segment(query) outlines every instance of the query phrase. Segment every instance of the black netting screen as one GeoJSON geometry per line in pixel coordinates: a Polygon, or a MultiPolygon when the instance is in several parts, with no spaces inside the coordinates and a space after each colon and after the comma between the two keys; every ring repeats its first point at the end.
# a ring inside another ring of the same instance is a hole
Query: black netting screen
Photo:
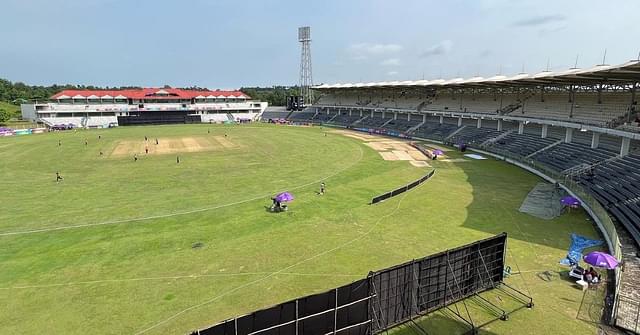
{"type": "Polygon", "coordinates": [[[411,183],[398,188],[394,190],[375,197],[371,200],[371,204],[375,204],[377,203],[398,195],[407,191],[419,185],[429,179],[436,172],[433,169],[430,173],[411,183]]]}
{"type": "Polygon", "coordinates": [[[194,334],[211,335],[303,335],[324,335],[330,333],[337,333],[347,335],[364,335],[370,333],[370,320],[368,311],[369,293],[369,279],[361,280],[323,293],[300,298],[243,316],[220,323],[209,328],[194,332],[194,334]]]}
{"type": "Polygon", "coordinates": [[[378,333],[418,315],[428,313],[458,301],[478,292],[492,288],[503,280],[504,255],[507,235],[504,233],[497,236],[372,273],[366,278],[326,292],[300,298],[229,320],[193,333],[205,335],[315,335],[337,334],[344,335],[366,335],[378,333]]]}
{"type": "Polygon", "coordinates": [[[458,248],[430,256],[370,274],[372,295],[371,306],[373,334],[405,321],[411,317],[430,312],[448,305],[482,291],[492,288],[503,280],[504,253],[506,242],[506,233],[487,239],[483,240],[458,248]]]}

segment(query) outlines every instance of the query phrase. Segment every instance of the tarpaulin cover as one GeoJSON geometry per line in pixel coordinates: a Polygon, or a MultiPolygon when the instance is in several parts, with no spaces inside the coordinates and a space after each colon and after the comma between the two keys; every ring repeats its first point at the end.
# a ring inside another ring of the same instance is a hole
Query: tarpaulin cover
{"type": "Polygon", "coordinates": [[[567,256],[564,259],[560,260],[560,264],[568,266],[579,263],[583,256],[582,252],[584,249],[596,246],[603,244],[603,240],[596,240],[592,239],[572,233],[571,236],[572,242],[569,248],[567,256]]]}

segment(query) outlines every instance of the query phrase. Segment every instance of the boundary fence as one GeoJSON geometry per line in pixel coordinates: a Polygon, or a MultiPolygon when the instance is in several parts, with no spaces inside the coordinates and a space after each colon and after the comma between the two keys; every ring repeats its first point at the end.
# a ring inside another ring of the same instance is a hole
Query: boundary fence
{"type": "Polygon", "coordinates": [[[426,175],[419,179],[413,182],[398,188],[394,190],[372,198],[371,203],[372,205],[385,200],[403,193],[414,188],[419,185],[423,183],[433,176],[436,170],[434,169],[426,175]]]}
{"type": "Polygon", "coordinates": [[[191,335],[325,335],[333,334],[350,335],[375,335],[395,326],[404,323],[442,308],[448,309],[467,324],[470,332],[475,332],[481,327],[498,319],[506,320],[509,313],[477,294],[490,289],[499,288],[527,307],[533,307],[533,299],[503,283],[507,234],[503,233],[496,236],[378,271],[370,272],[367,278],[322,293],[299,298],[265,309],[224,321],[210,327],[192,332],[191,335]],[[482,299],[490,312],[497,317],[480,325],[475,325],[463,300],[472,296],[482,299]],[[456,304],[454,309],[448,306],[461,302],[466,316],[456,304]]]}

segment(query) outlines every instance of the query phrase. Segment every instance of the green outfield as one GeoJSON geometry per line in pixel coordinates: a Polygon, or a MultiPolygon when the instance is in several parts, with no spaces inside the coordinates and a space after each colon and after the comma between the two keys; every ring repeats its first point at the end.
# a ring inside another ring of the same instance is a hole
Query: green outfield
{"type": "MultiPolygon", "coordinates": [[[[380,154],[362,141],[318,128],[259,125],[184,125],[137,127],[56,133],[0,138],[0,334],[184,334],[222,320],[300,296],[316,293],[365,277],[368,272],[467,243],[505,231],[509,233],[507,263],[516,272],[506,282],[533,296],[536,307],[519,311],[506,322],[496,321],[483,329],[490,334],[596,334],[597,307],[593,307],[589,316],[577,315],[583,293],[564,278],[558,262],[566,253],[572,232],[597,238],[596,229],[583,210],[574,210],[548,222],[517,212],[522,200],[541,178],[499,160],[470,160],[453,151],[446,152],[451,161],[428,161],[437,172],[433,178],[414,190],[375,206],[367,205],[371,197],[417,179],[432,167],[417,167],[405,161],[383,160],[380,154]],[[296,196],[288,212],[275,214],[268,211],[272,194],[288,190],[296,196]],[[325,196],[315,194],[322,180],[328,185],[325,196]],[[65,179],[56,183],[56,171],[65,179]]],[[[459,321],[451,321],[443,311],[421,321],[437,334],[462,329],[459,321]]],[[[508,301],[495,297],[494,304],[509,307],[508,301]]]]}

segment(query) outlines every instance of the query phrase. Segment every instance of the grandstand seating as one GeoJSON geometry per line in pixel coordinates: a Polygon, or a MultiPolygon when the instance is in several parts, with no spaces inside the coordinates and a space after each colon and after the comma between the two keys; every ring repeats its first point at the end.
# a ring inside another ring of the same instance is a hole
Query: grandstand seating
{"type": "Polygon", "coordinates": [[[360,119],[363,118],[358,114],[349,115],[348,113],[344,113],[339,115],[327,122],[327,123],[332,124],[339,125],[348,126],[360,119]]]}
{"type": "Polygon", "coordinates": [[[426,122],[418,128],[412,133],[414,137],[429,139],[438,141],[442,141],[452,133],[458,129],[457,125],[450,124],[444,123],[443,124],[432,122],[426,122]]]}
{"type": "Polygon", "coordinates": [[[406,118],[397,118],[399,119],[392,120],[387,123],[383,126],[383,128],[396,130],[402,132],[407,132],[412,128],[422,123],[421,117],[418,121],[418,119],[413,119],[409,121],[408,122],[406,118]]]}
{"type": "Polygon", "coordinates": [[[492,144],[493,148],[510,152],[510,153],[525,157],[534,153],[558,141],[557,139],[549,138],[541,138],[540,134],[536,135],[527,133],[519,134],[516,132],[512,132],[492,144]]]}
{"type": "Polygon", "coordinates": [[[561,143],[532,156],[533,159],[557,171],[563,171],[581,165],[589,165],[615,156],[617,153],[603,148],[598,148],[594,149],[587,145],[576,143],[561,143]]]}
{"type": "Polygon", "coordinates": [[[319,100],[318,105],[329,106],[352,106],[427,111],[470,112],[482,114],[521,116],[535,118],[577,122],[601,126],[613,126],[618,121],[625,119],[631,102],[629,94],[624,92],[603,92],[598,99],[598,93],[588,92],[575,92],[575,104],[569,100],[570,92],[559,92],[555,91],[542,93],[538,91],[527,91],[520,93],[454,93],[447,91],[437,92],[429,95],[413,93],[401,93],[385,95],[376,95],[365,93],[342,92],[324,95],[319,100]]]}
{"type": "Polygon", "coordinates": [[[500,136],[503,132],[498,131],[494,129],[486,128],[479,128],[472,126],[466,126],[456,133],[450,138],[446,141],[454,144],[458,144],[463,143],[470,146],[478,146],[488,140],[500,136]]]}
{"type": "Polygon", "coordinates": [[[628,156],[605,162],[592,168],[590,172],[577,177],[579,183],[583,185],[610,213],[632,233],[636,239],[640,239],[640,194],[640,156],[633,154],[628,156]]]}
{"type": "Polygon", "coordinates": [[[263,120],[276,119],[282,119],[286,118],[289,114],[290,112],[284,109],[269,109],[269,108],[263,112],[261,116],[262,121],[263,120]]]}
{"type": "Polygon", "coordinates": [[[368,116],[360,122],[358,124],[359,127],[372,128],[378,128],[382,127],[385,123],[391,120],[390,115],[389,114],[385,115],[387,117],[383,118],[381,113],[377,112],[372,116],[368,116]]]}
{"type": "Polygon", "coordinates": [[[316,110],[312,108],[307,108],[301,111],[292,111],[288,118],[290,121],[297,122],[309,122],[313,119],[316,114],[316,110]]]}
{"type": "Polygon", "coordinates": [[[313,122],[321,123],[325,123],[329,121],[333,118],[336,117],[336,113],[331,113],[327,114],[326,112],[319,112],[321,113],[317,113],[312,119],[313,122]]]}

